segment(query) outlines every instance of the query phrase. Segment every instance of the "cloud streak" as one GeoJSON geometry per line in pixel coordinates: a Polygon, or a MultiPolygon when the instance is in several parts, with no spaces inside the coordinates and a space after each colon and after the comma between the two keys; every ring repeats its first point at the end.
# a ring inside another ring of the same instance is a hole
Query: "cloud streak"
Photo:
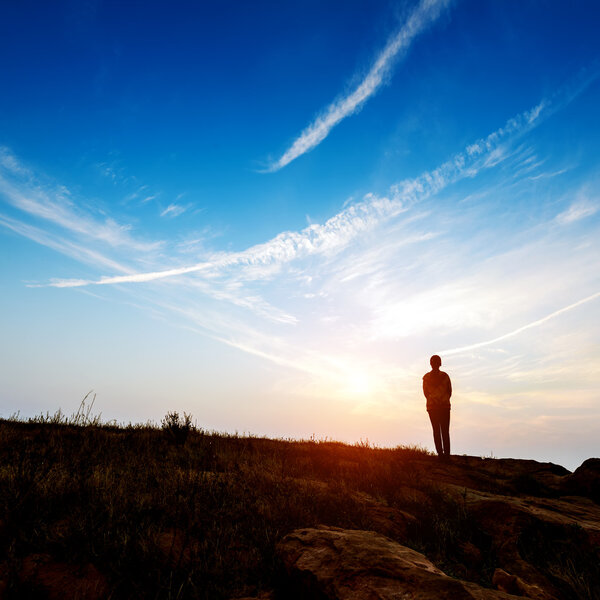
{"type": "Polygon", "coordinates": [[[403,181],[391,187],[387,196],[380,197],[373,194],[367,194],[362,201],[349,206],[322,224],[313,224],[298,232],[287,231],[264,243],[253,246],[241,252],[215,254],[208,260],[191,265],[135,274],[106,277],[96,280],[65,279],[53,281],[49,285],[56,287],[79,287],[87,285],[104,285],[130,283],[142,283],[194,273],[214,276],[216,272],[237,265],[252,267],[284,264],[314,254],[333,254],[343,249],[358,236],[407,210],[412,206],[438,193],[449,185],[467,177],[473,177],[482,170],[492,168],[507,158],[509,154],[506,146],[511,139],[536,126],[550,109],[551,105],[544,101],[534,107],[508,120],[504,126],[467,147],[464,151],[455,155],[435,169],[415,178],[403,181]]]}
{"type": "Polygon", "coordinates": [[[56,225],[78,236],[104,243],[110,247],[131,250],[139,252],[149,252],[157,250],[162,246],[162,242],[147,242],[136,239],[130,234],[131,226],[120,224],[110,218],[100,221],[79,207],[72,197],[68,189],[63,186],[54,186],[45,184],[37,180],[33,173],[5,148],[0,148],[0,196],[11,206],[34,217],[56,225]]]}
{"type": "Polygon", "coordinates": [[[507,333],[490,340],[485,341],[457,348],[446,350],[438,353],[445,356],[457,354],[492,345],[518,335],[523,332],[541,325],[563,314],[594,300],[600,297],[600,292],[598,292],[553,312],[543,317],[507,333]]]}
{"type": "Polygon", "coordinates": [[[411,13],[401,29],[390,39],[358,86],[348,94],[336,100],[312,123],[308,126],[284,153],[281,157],[270,165],[266,171],[273,172],[284,167],[322,142],[328,135],[331,129],[347,117],[360,110],[365,103],[379,88],[384,82],[395,60],[402,52],[406,52],[415,38],[429,27],[439,16],[442,10],[449,4],[450,0],[421,0],[411,13]]]}
{"type": "Polygon", "coordinates": [[[163,217],[171,217],[173,218],[179,216],[185,212],[189,208],[186,206],[174,203],[170,203],[165,209],[161,211],[160,216],[163,217]]]}
{"type": "Polygon", "coordinates": [[[557,215],[556,220],[560,225],[567,225],[589,217],[595,214],[598,210],[598,205],[589,201],[588,199],[582,198],[570,205],[567,210],[557,215]]]}
{"type": "MultiPolygon", "coordinates": [[[[126,267],[117,261],[113,260],[99,252],[82,245],[64,239],[51,233],[9,217],[0,212],[0,225],[20,235],[72,258],[88,264],[96,266],[101,265],[106,268],[126,273],[131,273],[131,269],[126,267]]],[[[29,287],[42,287],[30,283],[29,287]]]]}

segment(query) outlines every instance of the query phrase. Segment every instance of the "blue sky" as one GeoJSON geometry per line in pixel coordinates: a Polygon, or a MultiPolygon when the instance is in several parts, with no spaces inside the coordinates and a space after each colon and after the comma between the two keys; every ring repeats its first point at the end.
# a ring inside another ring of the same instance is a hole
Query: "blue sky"
{"type": "Polygon", "coordinates": [[[6,2],[0,9],[0,317],[1,321],[0,414],[72,411],[91,388],[104,418],[135,422],[160,419],[168,410],[190,411],[204,428],[289,437],[321,437],[432,447],[420,384],[432,352],[440,353],[455,386],[452,426],[455,453],[552,459],[572,468],[597,452],[600,380],[599,157],[600,44],[597,39],[600,10],[596,2],[524,2],[426,0],[365,2],[6,2]]]}

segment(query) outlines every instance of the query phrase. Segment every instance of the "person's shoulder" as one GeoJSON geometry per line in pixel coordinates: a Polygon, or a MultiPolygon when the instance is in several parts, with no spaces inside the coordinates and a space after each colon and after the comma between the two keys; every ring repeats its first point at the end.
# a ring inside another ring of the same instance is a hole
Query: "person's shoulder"
{"type": "Polygon", "coordinates": [[[440,374],[445,378],[450,379],[449,375],[445,372],[444,371],[440,371],[440,374]]]}
{"type": "Polygon", "coordinates": [[[428,379],[430,377],[431,373],[431,371],[428,372],[423,375],[423,380],[428,379]]]}

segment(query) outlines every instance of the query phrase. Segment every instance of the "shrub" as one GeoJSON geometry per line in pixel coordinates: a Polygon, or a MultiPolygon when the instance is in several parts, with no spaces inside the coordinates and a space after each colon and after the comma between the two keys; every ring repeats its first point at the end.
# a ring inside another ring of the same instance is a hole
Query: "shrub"
{"type": "Polygon", "coordinates": [[[161,423],[163,432],[164,432],[168,439],[178,445],[184,445],[190,432],[195,429],[194,425],[192,423],[192,416],[184,412],[183,414],[183,418],[181,418],[178,412],[174,411],[166,414],[161,423]]]}

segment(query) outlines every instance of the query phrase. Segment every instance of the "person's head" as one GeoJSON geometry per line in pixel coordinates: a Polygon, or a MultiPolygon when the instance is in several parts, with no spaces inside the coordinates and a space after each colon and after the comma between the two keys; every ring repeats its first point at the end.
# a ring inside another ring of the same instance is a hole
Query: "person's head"
{"type": "Polygon", "coordinates": [[[432,355],[430,359],[430,364],[433,369],[436,370],[440,368],[442,363],[440,356],[436,355],[432,355]]]}

